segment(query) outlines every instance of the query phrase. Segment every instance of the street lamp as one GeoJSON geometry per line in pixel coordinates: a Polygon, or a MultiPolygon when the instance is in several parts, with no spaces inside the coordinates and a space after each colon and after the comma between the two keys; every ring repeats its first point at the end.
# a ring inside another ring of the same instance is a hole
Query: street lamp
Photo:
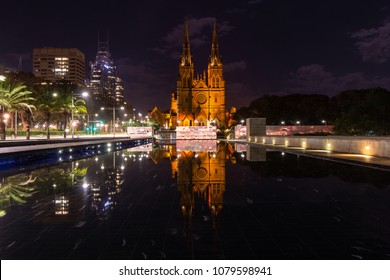
{"type": "MultiPolygon", "coordinates": [[[[71,130],[72,138],[74,138],[74,129],[75,125],[74,120],[74,98],[78,96],[79,98],[80,96],[80,95],[76,95],[73,91],[71,97],[72,106],[71,115],[71,130]]],[[[82,92],[81,94],[81,97],[86,97],[88,96],[88,92],[82,92]]]]}
{"type": "MultiPolygon", "coordinates": [[[[101,107],[101,110],[110,109],[114,110],[113,111],[113,118],[112,125],[111,129],[113,133],[114,138],[115,136],[115,110],[117,109],[115,105],[115,103],[113,107],[101,107]]],[[[124,110],[124,107],[121,107],[118,109],[123,110],[124,110]]]]}
{"type": "Polygon", "coordinates": [[[95,119],[96,120],[90,120],[90,116],[97,118],[98,116],[98,114],[87,114],[87,126],[89,130],[90,128],[90,134],[93,135],[93,126],[94,128],[93,124],[91,127],[90,123],[99,123],[101,122],[95,119]]]}
{"type": "Polygon", "coordinates": [[[328,125],[327,124],[326,120],[322,120],[322,122],[324,125],[328,125]]]}

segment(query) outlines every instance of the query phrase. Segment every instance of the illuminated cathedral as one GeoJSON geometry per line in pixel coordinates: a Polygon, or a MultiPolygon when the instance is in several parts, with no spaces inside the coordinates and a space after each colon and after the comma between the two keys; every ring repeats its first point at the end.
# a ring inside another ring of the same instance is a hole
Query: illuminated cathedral
{"type": "Polygon", "coordinates": [[[185,22],[184,33],[184,40],[182,53],[180,61],[179,72],[177,83],[177,91],[172,91],[171,96],[171,110],[169,127],[174,127],[179,126],[209,126],[226,127],[225,92],[225,82],[223,74],[223,66],[221,57],[219,51],[218,41],[216,27],[216,21],[214,21],[211,50],[207,68],[204,72],[195,76],[194,65],[190,50],[190,42],[188,28],[188,24],[185,22]]]}

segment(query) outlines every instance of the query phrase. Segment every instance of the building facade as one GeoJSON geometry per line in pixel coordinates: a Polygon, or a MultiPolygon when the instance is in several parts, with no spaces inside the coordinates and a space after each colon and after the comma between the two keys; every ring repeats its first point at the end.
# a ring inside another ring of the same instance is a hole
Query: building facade
{"type": "Polygon", "coordinates": [[[226,127],[225,92],[225,82],[223,72],[223,66],[221,57],[219,53],[219,48],[216,27],[216,22],[214,22],[211,51],[208,63],[207,72],[205,71],[201,74],[195,76],[194,65],[190,50],[190,43],[187,23],[185,24],[183,50],[180,62],[178,79],[177,80],[177,91],[171,93],[171,118],[177,118],[169,123],[171,127],[180,126],[205,126],[214,125],[218,127],[226,127]]]}
{"type": "Polygon", "coordinates": [[[35,76],[43,79],[49,82],[55,82],[61,80],[66,80],[81,86],[85,84],[85,54],[76,48],[35,48],[33,51],[33,72],[35,76]]]}

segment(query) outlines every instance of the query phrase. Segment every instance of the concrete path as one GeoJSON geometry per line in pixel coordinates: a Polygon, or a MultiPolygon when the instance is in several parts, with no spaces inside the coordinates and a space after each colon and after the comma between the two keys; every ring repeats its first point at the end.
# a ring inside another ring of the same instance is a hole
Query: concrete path
{"type": "Polygon", "coordinates": [[[243,140],[228,140],[228,142],[235,143],[246,144],[265,147],[269,150],[285,151],[285,152],[304,155],[324,159],[331,160],[370,167],[375,168],[390,170],[390,158],[386,158],[380,157],[357,154],[341,153],[324,150],[316,150],[306,149],[294,147],[287,147],[280,145],[275,145],[265,144],[259,143],[247,142],[243,140]]]}
{"type": "Polygon", "coordinates": [[[83,145],[105,143],[109,140],[114,142],[132,139],[124,133],[116,133],[115,137],[112,135],[100,135],[90,136],[84,135],[73,138],[69,137],[64,139],[62,136],[54,136],[49,139],[37,137],[33,137],[29,140],[23,139],[12,139],[0,141],[0,155],[4,155],[12,153],[26,152],[29,151],[50,149],[57,148],[69,147],[83,145]]]}

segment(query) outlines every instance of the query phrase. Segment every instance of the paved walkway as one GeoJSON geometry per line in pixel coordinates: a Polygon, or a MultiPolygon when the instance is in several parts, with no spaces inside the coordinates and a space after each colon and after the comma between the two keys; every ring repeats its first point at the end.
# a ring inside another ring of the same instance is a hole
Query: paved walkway
{"type": "Polygon", "coordinates": [[[256,146],[261,146],[265,147],[269,150],[285,151],[289,153],[300,154],[308,156],[341,162],[345,162],[351,164],[361,165],[369,167],[390,170],[390,158],[386,158],[359,154],[355,154],[341,153],[332,151],[324,150],[316,150],[306,149],[295,147],[287,147],[279,145],[274,145],[258,143],[251,143],[241,140],[228,140],[228,142],[232,142],[251,145],[256,146]]]}
{"type": "Polygon", "coordinates": [[[14,139],[9,139],[0,141],[0,155],[4,155],[6,154],[39,150],[67,147],[77,146],[81,144],[83,145],[104,143],[108,140],[114,141],[127,140],[131,139],[125,133],[116,133],[115,136],[111,134],[103,135],[82,135],[74,137],[75,138],[70,137],[64,138],[61,136],[53,136],[49,139],[34,136],[29,140],[24,139],[20,138],[14,139]]]}

